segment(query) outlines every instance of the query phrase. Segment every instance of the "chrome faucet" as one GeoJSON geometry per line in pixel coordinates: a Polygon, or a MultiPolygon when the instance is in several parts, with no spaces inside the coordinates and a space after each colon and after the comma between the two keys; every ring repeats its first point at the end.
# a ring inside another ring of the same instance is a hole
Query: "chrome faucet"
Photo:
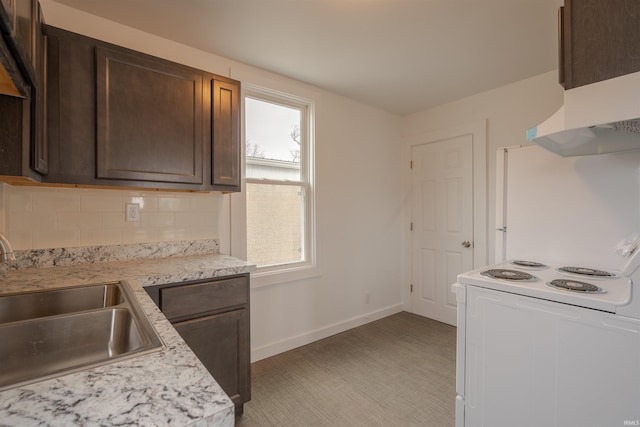
{"type": "Polygon", "coordinates": [[[10,263],[15,261],[16,259],[11,245],[5,236],[0,233],[0,262],[5,262],[10,263]]]}

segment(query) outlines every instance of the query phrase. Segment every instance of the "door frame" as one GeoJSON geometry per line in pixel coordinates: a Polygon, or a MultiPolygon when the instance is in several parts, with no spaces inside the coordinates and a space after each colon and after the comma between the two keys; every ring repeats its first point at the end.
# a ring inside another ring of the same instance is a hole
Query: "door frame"
{"type": "Polygon", "coordinates": [[[412,200],[411,157],[412,147],[432,143],[465,135],[471,135],[472,139],[473,161],[473,240],[474,244],[473,263],[473,269],[487,265],[488,243],[487,235],[488,225],[487,182],[487,120],[479,120],[432,131],[405,137],[403,153],[404,196],[403,217],[404,221],[403,246],[403,287],[402,291],[403,309],[411,313],[412,307],[411,289],[412,279],[412,234],[411,230],[412,212],[412,200]]]}

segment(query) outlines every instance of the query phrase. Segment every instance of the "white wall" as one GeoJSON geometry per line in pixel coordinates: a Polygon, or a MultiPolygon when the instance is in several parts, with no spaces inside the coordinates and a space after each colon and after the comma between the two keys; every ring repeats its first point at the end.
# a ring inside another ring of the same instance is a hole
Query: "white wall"
{"type": "Polygon", "coordinates": [[[252,294],[252,313],[257,321],[252,323],[254,355],[261,358],[395,312],[401,309],[401,212],[399,162],[401,153],[395,119],[390,120],[387,114],[334,95],[325,95],[320,109],[317,104],[316,129],[317,234],[320,246],[320,262],[321,276],[257,289],[252,294]],[[370,295],[371,303],[366,303],[366,293],[370,295]]]}
{"type": "MultiPolygon", "coordinates": [[[[315,340],[400,310],[402,301],[399,279],[401,275],[402,230],[401,191],[402,181],[400,169],[401,147],[398,117],[296,81],[210,54],[84,13],[48,0],[41,0],[43,11],[48,24],[246,82],[314,100],[316,115],[316,178],[317,226],[321,276],[252,289],[251,300],[253,360],[259,359],[315,340]],[[370,294],[370,302],[366,303],[365,295],[370,294]]],[[[230,225],[223,220],[220,232],[222,241],[228,234],[223,230],[230,225]]],[[[229,248],[229,242],[221,241],[221,248],[229,248]]]]}
{"type": "MultiPolygon", "coordinates": [[[[508,85],[404,117],[400,128],[406,142],[417,135],[482,120],[487,120],[487,152],[488,194],[487,203],[489,249],[488,247],[489,263],[493,263],[494,257],[496,150],[501,147],[521,145],[528,145],[524,134],[527,129],[544,121],[563,104],[563,90],[557,81],[557,71],[553,71],[508,85]]],[[[409,185],[405,180],[405,189],[409,185]]],[[[405,254],[407,250],[407,244],[405,244],[405,254]]]]}

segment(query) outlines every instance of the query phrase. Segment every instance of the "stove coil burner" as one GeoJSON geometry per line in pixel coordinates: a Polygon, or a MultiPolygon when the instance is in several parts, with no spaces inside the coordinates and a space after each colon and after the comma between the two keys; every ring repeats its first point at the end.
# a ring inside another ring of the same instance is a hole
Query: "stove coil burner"
{"type": "Polygon", "coordinates": [[[616,274],[601,270],[589,268],[579,267],[562,267],[557,269],[558,271],[567,273],[580,275],[585,276],[601,278],[614,278],[618,276],[616,274]]]}
{"type": "Polygon", "coordinates": [[[522,267],[537,268],[545,268],[548,267],[544,264],[537,262],[533,261],[519,260],[515,260],[511,262],[514,265],[522,267]]]}
{"type": "Polygon", "coordinates": [[[575,292],[590,293],[606,293],[606,290],[592,284],[578,281],[574,280],[560,279],[555,279],[548,283],[549,286],[559,289],[564,290],[575,292]]]}
{"type": "Polygon", "coordinates": [[[481,271],[481,275],[492,278],[497,279],[502,279],[516,281],[529,281],[536,280],[536,277],[528,273],[515,270],[505,269],[490,269],[482,272],[481,271]]]}

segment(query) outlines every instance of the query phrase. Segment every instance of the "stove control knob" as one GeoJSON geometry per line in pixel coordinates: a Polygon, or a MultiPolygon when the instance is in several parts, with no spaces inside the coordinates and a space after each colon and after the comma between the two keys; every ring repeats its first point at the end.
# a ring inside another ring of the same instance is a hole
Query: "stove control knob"
{"type": "Polygon", "coordinates": [[[472,246],[471,242],[467,241],[463,241],[462,244],[463,247],[466,248],[470,248],[472,246]]]}

